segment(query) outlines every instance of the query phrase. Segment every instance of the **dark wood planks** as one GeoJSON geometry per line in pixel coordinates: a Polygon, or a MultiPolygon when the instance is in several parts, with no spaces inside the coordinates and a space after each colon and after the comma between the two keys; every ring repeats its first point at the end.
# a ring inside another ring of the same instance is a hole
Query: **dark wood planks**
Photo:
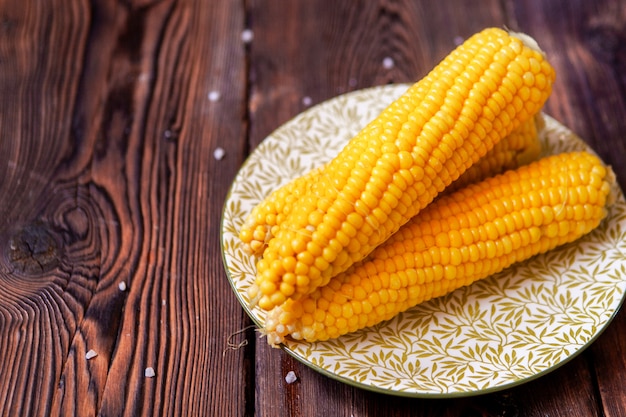
{"type": "Polygon", "coordinates": [[[0,372],[3,376],[0,382],[0,415],[49,415],[55,391],[66,382],[59,378],[68,362],[78,323],[83,320],[85,307],[89,303],[96,285],[93,271],[72,268],[65,260],[71,261],[74,255],[89,257],[94,254],[92,235],[87,229],[85,213],[71,208],[65,201],[79,200],[77,183],[69,184],[50,180],[58,166],[71,150],[72,114],[84,50],[88,36],[88,23],[83,19],[71,18],[87,13],[82,3],[48,2],[44,5],[28,4],[16,0],[2,3],[2,35],[0,39],[0,89],[2,93],[0,108],[0,124],[2,131],[0,142],[0,237],[0,283],[1,289],[0,316],[0,372]],[[77,239],[70,239],[66,245],[77,248],[65,257],[64,232],[73,227],[83,240],[80,245],[73,246],[77,239]]]}
{"type": "Polygon", "coordinates": [[[222,200],[244,155],[246,82],[244,48],[239,39],[244,21],[243,5],[234,2],[160,1],[78,1],[46,2],[5,2],[0,5],[4,33],[0,40],[2,64],[0,112],[2,119],[0,205],[0,357],[8,359],[0,362],[0,415],[134,415],[243,415],[248,407],[244,350],[227,350],[227,338],[245,325],[244,313],[230,293],[219,255],[219,222],[222,200]],[[223,162],[213,159],[213,149],[223,147],[228,154],[223,162]],[[220,99],[212,103],[207,96],[212,89],[220,92],[220,99]],[[154,368],[154,378],[144,377],[145,368],[154,368]],[[86,359],[89,349],[98,356],[86,359]]]}

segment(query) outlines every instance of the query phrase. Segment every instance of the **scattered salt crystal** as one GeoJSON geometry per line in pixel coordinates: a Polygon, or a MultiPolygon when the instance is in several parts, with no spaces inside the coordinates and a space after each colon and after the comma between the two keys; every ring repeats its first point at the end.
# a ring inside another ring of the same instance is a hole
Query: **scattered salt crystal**
{"type": "Polygon", "coordinates": [[[312,98],[308,96],[304,96],[302,100],[303,105],[308,106],[310,106],[312,103],[312,98]]]}
{"type": "Polygon", "coordinates": [[[225,155],[225,151],[223,148],[219,147],[215,149],[213,154],[215,159],[218,160],[222,160],[225,155]]]}
{"type": "Polygon", "coordinates": [[[350,87],[354,87],[356,86],[358,82],[356,78],[350,78],[348,82],[348,84],[350,87]]]}
{"type": "Polygon", "coordinates": [[[85,356],[86,359],[89,360],[97,356],[97,353],[92,349],[88,351],[85,356]]]}
{"type": "Polygon", "coordinates": [[[127,288],[125,281],[121,281],[118,285],[119,290],[121,291],[125,291],[127,288]]]}
{"type": "Polygon", "coordinates": [[[454,39],[454,44],[457,46],[461,45],[464,41],[464,38],[460,36],[455,36],[454,39]]]}
{"type": "Polygon", "coordinates": [[[297,381],[297,377],[294,371],[290,371],[286,374],[285,379],[285,381],[289,384],[291,384],[297,381]]]}
{"type": "Polygon", "coordinates": [[[389,69],[393,68],[395,64],[393,58],[389,57],[385,57],[382,62],[383,66],[385,69],[389,69]]]}
{"type": "Polygon", "coordinates": [[[214,91],[216,90],[209,92],[208,97],[209,100],[213,102],[215,102],[219,100],[221,96],[219,91],[214,91]]]}
{"type": "Polygon", "coordinates": [[[246,43],[246,44],[251,42],[253,40],[254,36],[254,34],[252,30],[250,29],[244,29],[241,34],[241,38],[242,42],[246,43]]]}
{"type": "Polygon", "coordinates": [[[165,306],[166,304],[166,300],[164,299],[162,299],[162,306],[165,306]]]}
{"type": "Polygon", "coordinates": [[[150,378],[152,378],[156,376],[155,370],[151,367],[147,367],[149,368],[146,368],[144,373],[145,377],[150,378]]]}

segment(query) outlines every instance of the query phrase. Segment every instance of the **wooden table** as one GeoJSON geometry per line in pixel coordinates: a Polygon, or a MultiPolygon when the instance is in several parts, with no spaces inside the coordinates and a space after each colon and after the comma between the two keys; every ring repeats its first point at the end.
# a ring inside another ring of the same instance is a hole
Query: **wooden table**
{"type": "Polygon", "coordinates": [[[626,416],[626,312],[621,312],[592,347],[556,371],[516,388],[463,399],[410,399],[369,392],[326,378],[257,338],[230,287],[223,268],[219,242],[221,209],[228,189],[244,159],[269,133],[309,106],[346,92],[376,85],[417,80],[453,48],[456,42],[487,26],[504,26],[529,33],[538,40],[557,70],[558,79],[545,111],[584,138],[614,169],[622,188],[626,186],[626,3],[621,0],[578,1],[564,0],[485,1],[443,0],[311,1],[151,0],[1,0],[0,13],[0,416],[211,416],[595,416],[626,416]],[[299,377],[296,383],[286,384],[284,377],[291,370],[299,377]],[[226,151],[222,160],[213,156],[217,147],[226,151]],[[387,56],[395,65],[382,65],[387,56]]]}

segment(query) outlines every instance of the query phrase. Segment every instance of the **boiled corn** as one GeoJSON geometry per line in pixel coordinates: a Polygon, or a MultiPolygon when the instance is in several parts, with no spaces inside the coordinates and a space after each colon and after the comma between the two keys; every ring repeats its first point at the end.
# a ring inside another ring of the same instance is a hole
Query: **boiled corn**
{"type": "Polygon", "coordinates": [[[239,235],[240,240],[244,243],[244,248],[248,254],[252,254],[261,255],[267,244],[270,238],[276,235],[279,226],[289,214],[293,207],[304,194],[310,189],[311,185],[315,182],[322,171],[324,167],[318,167],[303,175],[296,178],[274,191],[267,197],[253,208],[251,212],[245,220],[240,230],[239,235]]]}
{"type": "Polygon", "coordinates": [[[541,143],[539,135],[543,128],[545,123],[541,114],[537,114],[536,116],[525,122],[495,145],[487,154],[470,167],[455,181],[448,186],[443,192],[448,193],[460,189],[467,185],[515,168],[525,165],[537,159],[541,153],[541,143]]]}
{"type": "Polygon", "coordinates": [[[586,152],[571,152],[544,158],[525,166],[468,186],[433,202],[363,261],[355,264],[348,270],[331,279],[327,285],[297,300],[290,299],[267,314],[264,330],[270,344],[275,345],[282,342],[287,335],[296,340],[316,341],[329,339],[382,322],[411,307],[496,273],[513,264],[577,239],[595,228],[605,216],[612,197],[611,188],[615,179],[613,173],[595,156],[586,152]]]}
{"type": "MultiPolygon", "coordinates": [[[[302,176],[296,178],[274,191],[270,195],[257,205],[253,209],[246,219],[240,230],[239,236],[247,253],[257,255],[262,255],[269,239],[275,236],[280,225],[291,211],[293,207],[322,173],[324,167],[319,167],[302,176]]],[[[526,121],[497,144],[457,179],[443,191],[447,192],[461,188],[466,185],[531,162],[539,156],[541,148],[538,132],[542,130],[544,124],[542,114],[538,114],[526,121]]]]}
{"type": "Polygon", "coordinates": [[[258,262],[255,282],[248,293],[251,303],[267,310],[284,302],[289,298],[298,298],[326,284],[329,279],[363,258],[395,232],[504,137],[538,112],[549,95],[555,73],[534,42],[493,27],[471,37],[448,56],[423,79],[414,85],[367,126],[324,168],[323,172],[282,223],[258,262]]]}

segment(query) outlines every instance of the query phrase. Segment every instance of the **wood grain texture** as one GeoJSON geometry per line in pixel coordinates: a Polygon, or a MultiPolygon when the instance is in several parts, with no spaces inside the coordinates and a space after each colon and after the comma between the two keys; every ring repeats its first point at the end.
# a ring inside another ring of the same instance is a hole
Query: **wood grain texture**
{"type": "Polygon", "coordinates": [[[49,415],[52,409],[52,399],[57,388],[64,383],[60,378],[69,356],[78,325],[83,319],[86,306],[93,295],[98,280],[92,269],[73,268],[74,257],[85,257],[87,263],[98,254],[91,230],[87,230],[87,214],[69,201],[80,200],[83,194],[76,183],[56,182],[52,180],[58,166],[70,150],[71,121],[83,52],[88,36],[88,28],[84,21],[71,17],[85,13],[81,3],[50,2],[40,5],[7,0],[2,5],[2,35],[0,39],[1,91],[0,124],[2,128],[0,173],[2,180],[0,184],[0,285],[1,289],[0,318],[0,357],[7,358],[0,363],[0,389],[3,393],[0,400],[0,415],[49,415]],[[53,56],[64,56],[66,60],[55,60],[53,56]],[[66,242],[67,232],[73,236],[66,242]]]}
{"type": "Polygon", "coordinates": [[[110,1],[45,3],[2,2],[0,10],[7,33],[0,39],[4,77],[2,81],[2,137],[3,174],[0,234],[3,255],[0,271],[0,357],[11,359],[0,363],[0,415],[150,416],[155,415],[243,415],[247,406],[245,359],[242,351],[227,350],[227,335],[240,330],[245,315],[234,299],[222,296],[230,291],[217,250],[222,199],[244,155],[245,64],[243,44],[237,42],[244,23],[243,7],[235,3],[220,6],[190,1],[124,2],[110,1]],[[214,147],[225,147],[230,164],[218,164],[212,157],[214,147]],[[220,89],[221,99],[215,104],[206,98],[212,89],[220,89]],[[154,379],[143,376],[149,366],[156,371],[154,379]],[[88,360],[85,355],[91,349],[98,355],[88,360]],[[216,404],[228,404],[218,414],[216,404]]]}
{"type": "Polygon", "coordinates": [[[545,111],[576,131],[614,167],[622,188],[626,188],[626,6],[622,0],[490,0],[481,2],[406,0],[341,1],[187,0],[1,0],[0,9],[0,281],[0,416],[414,416],[626,416],[626,340],[626,314],[622,311],[591,348],[552,373],[517,387],[475,397],[442,400],[401,398],[357,389],[315,372],[280,350],[273,349],[255,332],[229,286],[222,264],[219,235],[223,202],[236,172],[250,152],[273,130],[308,107],[345,92],[387,83],[416,81],[463,39],[487,26],[506,26],[537,37],[560,74],[545,111]],[[254,31],[251,44],[241,42],[244,28],[254,31]],[[298,376],[291,385],[284,378],[291,370],[298,376]],[[221,160],[212,156],[217,147],[226,152],[221,160]],[[145,377],[145,368],[154,368],[155,377],[145,377]],[[382,66],[385,57],[394,60],[391,67],[382,66]],[[86,359],[92,349],[98,356],[86,359]]]}

